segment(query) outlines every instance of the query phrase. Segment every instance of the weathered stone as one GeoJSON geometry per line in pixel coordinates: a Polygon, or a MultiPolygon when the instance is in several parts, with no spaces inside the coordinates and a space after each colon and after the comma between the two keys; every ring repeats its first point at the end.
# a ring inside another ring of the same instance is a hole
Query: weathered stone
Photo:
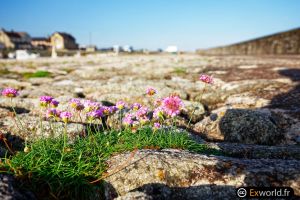
{"type": "Polygon", "coordinates": [[[186,117],[189,122],[189,120],[194,123],[199,121],[203,118],[205,113],[205,109],[203,105],[200,103],[199,102],[183,101],[184,105],[184,110],[182,112],[186,117]]]}
{"type": "Polygon", "coordinates": [[[120,196],[114,199],[117,200],[151,200],[153,199],[152,196],[146,194],[142,192],[136,191],[134,192],[130,192],[124,195],[125,196],[120,196]]]}
{"type": "Polygon", "coordinates": [[[206,138],[211,140],[233,142],[248,144],[258,144],[273,145],[285,143],[286,139],[284,133],[280,131],[275,120],[269,115],[259,111],[250,110],[242,109],[228,109],[224,107],[214,111],[211,115],[195,125],[193,130],[205,136],[206,138]]]}
{"type": "Polygon", "coordinates": [[[0,196],[1,200],[34,200],[36,199],[34,195],[29,191],[27,191],[23,189],[18,188],[18,184],[12,175],[0,174],[0,196]]]}
{"type": "Polygon", "coordinates": [[[221,132],[224,136],[224,141],[236,142],[248,144],[261,144],[270,145],[281,144],[285,140],[284,136],[277,127],[273,119],[269,116],[257,111],[238,109],[228,109],[220,121],[219,127],[221,132]]]}
{"type": "MultiPolygon", "coordinates": [[[[14,135],[16,135],[22,138],[22,139],[35,140],[39,138],[54,137],[55,137],[59,136],[63,134],[65,129],[64,127],[64,123],[62,122],[53,122],[41,120],[37,117],[33,116],[29,116],[25,114],[18,115],[21,123],[21,125],[18,120],[13,120],[10,116],[0,120],[3,120],[3,130],[14,135]]],[[[83,134],[86,128],[85,125],[77,123],[68,123],[67,126],[67,132],[70,138],[72,138],[81,134],[83,134]]]]}
{"type": "Polygon", "coordinates": [[[261,158],[270,159],[295,159],[300,160],[300,147],[297,145],[292,145],[274,146],[258,145],[233,143],[222,142],[218,143],[205,143],[205,144],[214,149],[220,150],[229,156],[242,158],[257,159],[261,158]]]}
{"type": "Polygon", "coordinates": [[[224,115],[227,109],[226,107],[223,107],[216,110],[213,110],[210,116],[206,117],[202,120],[194,125],[194,126],[193,130],[197,133],[201,134],[205,138],[209,140],[216,141],[222,141],[224,140],[224,136],[221,132],[219,128],[219,123],[221,119],[224,115]]]}
{"type": "Polygon", "coordinates": [[[142,150],[135,153],[130,153],[113,156],[108,162],[109,167],[108,174],[111,174],[105,180],[106,199],[111,199],[119,195],[122,196],[131,191],[140,191],[149,195],[155,195],[153,199],[233,199],[237,197],[235,191],[237,187],[246,186],[263,186],[268,187],[273,186],[281,186],[292,187],[296,195],[300,195],[300,161],[296,160],[262,159],[242,159],[217,156],[209,156],[190,153],[186,151],[172,150],[153,151],[151,150],[142,150]]]}

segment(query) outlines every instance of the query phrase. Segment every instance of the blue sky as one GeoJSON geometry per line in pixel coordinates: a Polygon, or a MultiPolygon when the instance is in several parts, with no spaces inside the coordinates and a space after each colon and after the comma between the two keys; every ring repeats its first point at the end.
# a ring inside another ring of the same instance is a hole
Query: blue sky
{"type": "Polygon", "coordinates": [[[80,0],[1,0],[0,9],[0,27],[10,30],[26,31],[32,36],[46,36],[56,31],[63,31],[71,33],[76,38],[78,43],[82,45],[89,43],[89,32],[92,36],[92,42],[99,47],[107,47],[117,44],[123,45],[128,44],[132,45],[136,48],[147,48],[151,49],[164,48],[168,45],[176,45],[183,50],[194,50],[198,48],[205,48],[228,44],[294,28],[300,27],[300,0],[80,0]]]}

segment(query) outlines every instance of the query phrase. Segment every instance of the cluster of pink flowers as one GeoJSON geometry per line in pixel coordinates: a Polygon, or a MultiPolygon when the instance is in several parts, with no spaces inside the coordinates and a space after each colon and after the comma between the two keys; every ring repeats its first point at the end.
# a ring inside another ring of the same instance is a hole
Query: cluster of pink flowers
{"type": "Polygon", "coordinates": [[[171,95],[162,99],[158,99],[154,100],[154,106],[158,106],[152,111],[147,107],[140,105],[142,104],[135,103],[130,107],[131,109],[127,114],[126,112],[123,122],[124,125],[129,126],[135,127],[136,126],[141,126],[149,124],[152,124],[154,129],[159,129],[165,121],[169,118],[173,118],[180,114],[180,112],[183,108],[183,103],[181,99],[180,99],[178,95],[171,95]]]}
{"type": "Polygon", "coordinates": [[[199,80],[205,83],[209,84],[213,84],[213,77],[208,75],[202,74],[201,76],[200,74],[199,80]]]}
{"type": "Polygon", "coordinates": [[[40,99],[40,106],[45,108],[49,106],[56,107],[58,106],[59,102],[56,100],[51,96],[41,96],[40,99]]]}
{"type": "Polygon", "coordinates": [[[4,88],[6,89],[2,90],[2,93],[1,91],[2,96],[8,97],[12,98],[18,96],[19,94],[17,90],[12,88],[4,88]]]}
{"type": "MultiPolygon", "coordinates": [[[[150,99],[153,100],[153,104],[156,108],[153,110],[139,103],[134,103],[130,105],[123,101],[118,101],[114,106],[105,106],[98,102],[83,99],[73,98],[68,101],[68,110],[59,110],[58,107],[60,103],[51,96],[42,96],[39,98],[41,107],[44,114],[47,119],[52,119],[56,121],[61,121],[67,123],[71,121],[73,117],[79,117],[82,122],[91,122],[95,120],[99,120],[108,119],[114,114],[118,114],[121,123],[127,127],[137,128],[142,126],[149,125],[155,129],[159,129],[167,119],[171,119],[178,115],[183,107],[183,103],[178,95],[171,95],[164,98],[150,99]]],[[[17,90],[11,88],[7,88],[2,91],[2,95],[6,97],[15,97],[19,94],[17,90]]],[[[146,91],[147,96],[154,96],[157,92],[154,88],[150,87],[146,91]]]]}

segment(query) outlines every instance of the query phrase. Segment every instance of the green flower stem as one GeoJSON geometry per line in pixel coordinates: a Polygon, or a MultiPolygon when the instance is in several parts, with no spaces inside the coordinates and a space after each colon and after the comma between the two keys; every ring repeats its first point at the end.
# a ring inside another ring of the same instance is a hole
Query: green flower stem
{"type": "Polygon", "coordinates": [[[13,111],[15,116],[16,116],[17,121],[21,126],[21,128],[19,127],[17,123],[16,124],[18,128],[22,131],[25,130],[21,121],[17,114],[15,109],[13,105],[12,98],[10,98],[11,103],[11,107],[13,111]]]}

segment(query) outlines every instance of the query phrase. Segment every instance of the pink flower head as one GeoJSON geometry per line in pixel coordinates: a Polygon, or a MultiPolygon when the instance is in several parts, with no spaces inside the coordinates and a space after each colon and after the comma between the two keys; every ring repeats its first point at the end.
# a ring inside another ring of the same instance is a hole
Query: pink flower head
{"type": "Polygon", "coordinates": [[[72,98],[74,99],[70,99],[69,101],[69,105],[72,106],[70,107],[77,111],[80,111],[84,109],[84,107],[80,100],[81,99],[72,98]]]}
{"type": "Polygon", "coordinates": [[[107,116],[110,115],[110,108],[107,106],[102,106],[100,109],[102,110],[103,114],[107,116]]]}
{"type": "Polygon", "coordinates": [[[71,119],[72,115],[70,112],[66,111],[60,113],[60,117],[62,120],[62,121],[66,123],[71,119]]]}
{"type": "Polygon", "coordinates": [[[162,107],[158,107],[154,110],[153,115],[153,117],[156,119],[164,119],[165,113],[163,108],[162,107]]]}
{"type": "Polygon", "coordinates": [[[58,106],[59,102],[57,100],[53,99],[52,99],[50,103],[51,106],[55,108],[58,106]]]}
{"type": "Polygon", "coordinates": [[[140,117],[139,120],[140,124],[143,125],[144,125],[150,122],[149,118],[146,116],[142,116],[144,117],[140,117]]]}
{"type": "Polygon", "coordinates": [[[136,116],[139,120],[140,119],[146,117],[147,113],[148,115],[149,109],[147,107],[143,106],[138,110],[137,109],[136,116]]]}
{"type": "Polygon", "coordinates": [[[154,125],[154,129],[160,129],[161,128],[161,124],[157,122],[155,122],[154,125]]]}
{"type": "Polygon", "coordinates": [[[40,106],[43,107],[48,107],[46,106],[50,105],[51,102],[54,98],[51,96],[41,96],[40,99],[40,106]]]}
{"type": "Polygon", "coordinates": [[[160,106],[162,103],[162,99],[160,98],[154,100],[154,105],[156,106],[160,106]]]}
{"type": "Polygon", "coordinates": [[[124,125],[129,126],[133,124],[134,122],[134,118],[135,118],[133,114],[127,113],[124,118],[123,120],[123,124],[126,124],[124,125]]]}
{"type": "Polygon", "coordinates": [[[89,121],[90,120],[91,121],[95,119],[101,119],[99,118],[103,117],[103,113],[101,109],[97,109],[99,110],[93,111],[86,113],[86,115],[89,121]]]}
{"type": "Polygon", "coordinates": [[[101,107],[100,103],[91,101],[89,100],[85,100],[83,104],[84,106],[85,111],[88,112],[95,110],[101,109],[99,108],[101,107]]]}
{"type": "Polygon", "coordinates": [[[62,113],[58,110],[53,108],[49,109],[47,109],[46,112],[46,118],[53,118],[58,119],[60,117],[60,113],[62,113]]]}
{"type": "Polygon", "coordinates": [[[119,109],[115,106],[110,106],[109,109],[109,113],[112,114],[117,113],[115,112],[119,109]]]}
{"type": "Polygon", "coordinates": [[[19,94],[17,90],[12,88],[5,88],[2,92],[1,94],[6,97],[8,97],[12,98],[18,96],[19,94]]]}
{"type": "Polygon", "coordinates": [[[171,117],[174,117],[180,113],[180,109],[182,109],[183,105],[183,103],[181,99],[177,96],[175,95],[171,95],[171,96],[164,98],[162,102],[162,107],[166,114],[171,117]]]}
{"type": "Polygon", "coordinates": [[[199,77],[199,81],[200,80],[205,83],[209,84],[213,84],[213,77],[208,75],[203,74],[199,77]]]}
{"type": "Polygon", "coordinates": [[[152,96],[156,94],[157,93],[156,89],[155,89],[151,87],[149,87],[148,89],[147,87],[146,93],[147,95],[152,96]]]}
{"type": "Polygon", "coordinates": [[[116,103],[116,107],[120,110],[124,109],[126,105],[127,104],[123,101],[119,101],[116,103]]]}
{"type": "Polygon", "coordinates": [[[141,104],[137,103],[133,103],[135,104],[132,104],[131,108],[136,111],[137,110],[141,108],[141,104]]]}

